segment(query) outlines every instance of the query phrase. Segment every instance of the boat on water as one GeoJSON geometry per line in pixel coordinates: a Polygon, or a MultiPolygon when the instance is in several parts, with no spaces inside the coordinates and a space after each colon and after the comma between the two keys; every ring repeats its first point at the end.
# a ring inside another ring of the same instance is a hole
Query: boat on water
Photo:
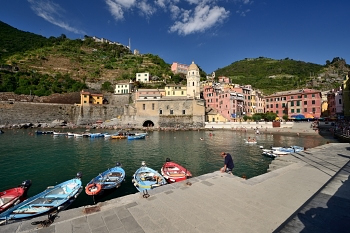
{"type": "Polygon", "coordinates": [[[254,138],[254,141],[250,140],[248,140],[244,139],[245,143],[250,144],[256,144],[257,142],[254,138]]]}
{"type": "Polygon", "coordinates": [[[86,185],[85,190],[86,194],[91,195],[96,195],[100,194],[105,190],[116,188],[118,188],[125,179],[125,172],[123,168],[121,167],[121,163],[117,162],[115,167],[111,168],[108,169],[94,178],[86,185]]]}
{"type": "Polygon", "coordinates": [[[36,130],[35,132],[37,135],[44,134],[53,134],[54,131],[40,131],[36,130]]]}
{"type": "Polygon", "coordinates": [[[145,133],[138,133],[136,134],[129,134],[127,137],[128,140],[134,140],[141,139],[145,139],[147,134],[145,133]]]}
{"type": "Polygon", "coordinates": [[[21,183],[18,187],[8,189],[4,191],[0,192],[0,213],[1,213],[13,206],[14,206],[25,200],[27,193],[27,192],[30,187],[32,183],[30,180],[26,180],[21,183]]]}
{"type": "Polygon", "coordinates": [[[110,136],[112,137],[110,138],[115,139],[127,139],[127,134],[122,132],[119,132],[110,136]]]}
{"type": "Polygon", "coordinates": [[[167,184],[167,182],[163,176],[160,173],[153,169],[149,167],[147,167],[145,162],[143,161],[140,168],[136,170],[136,171],[133,176],[132,182],[138,191],[142,192],[167,184]]]}
{"type": "Polygon", "coordinates": [[[5,211],[0,214],[0,219],[6,222],[14,220],[36,217],[41,215],[50,213],[56,210],[58,211],[62,210],[66,208],[75,200],[82,190],[81,173],[78,173],[76,177],[67,181],[61,183],[54,186],[50,186],[42,192],[24,201],[5,211]]]}
{"type": "Polygon", "coordinates": [[[176,163],[171,161],[170,158],[166,158],[166,163],[162,166],[161,171],[162,176],[165,178],[168,183],[172,183],[182,181],[187,179],[188,178],[192,177],[192,176],[191,172],[182,166],[176,163]]]}
{"type": "Polygon", "coordinates": [[[89,136],[90,138],[94,138],[103,137],[103,134],[101,133],[90,133],[89,136]]]}
{"type": "Polygon", "coordinates": [[[65,132],[57,132],[53,131],[53,135],[56,136],[64,136],[68,134],[65,132]]]}

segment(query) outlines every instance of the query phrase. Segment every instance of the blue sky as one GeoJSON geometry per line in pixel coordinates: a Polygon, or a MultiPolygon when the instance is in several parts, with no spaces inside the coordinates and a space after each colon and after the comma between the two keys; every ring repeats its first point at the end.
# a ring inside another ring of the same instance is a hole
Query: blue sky
{"type": "Polygon", "coordinates": [[[70,39],[83,38],[84,35],[101,37],[127,45],[131,40],[131,50],[138,49],[142,54],[149,53],[160,56],[168,63],[177,62],[189,65],[193,61],[209,74],[217,69],[227,66],[236,61],[248,58],[266,57],[276,59],[282,59],[287,58],[324,65],[326,61],[338,57],[344,58],[349,65],[350,59],[350,0],[210,0],[12,0],[1,2],[0,13],[0,20],[18,29],[49,37],[64,34],[70,39]]]}

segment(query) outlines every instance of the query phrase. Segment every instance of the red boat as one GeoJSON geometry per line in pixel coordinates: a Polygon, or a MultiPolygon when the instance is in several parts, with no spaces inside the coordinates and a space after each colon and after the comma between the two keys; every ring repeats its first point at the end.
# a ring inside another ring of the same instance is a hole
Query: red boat
{"type": "Polygon", "coordinates": [[[166,160],[166,163],[162,166],[161,171],[162,176],[166,179],[168,183],[172,183],[182,181],[187,179],[188,178],[192,177],[192,176],[191,172],[187,170],[187,169],[176,163],[171,161],[168,157],[166,160]]]}
{"type": "Polygon", "coordinates": [[[22,184],[15,188],[13,188],[0,192],[0,213],[17,204],[25,200],[26,195],[28,190],[31,185],[31,181],[29,180],[25,180],[27,181],[23,181],[22,184]]]}

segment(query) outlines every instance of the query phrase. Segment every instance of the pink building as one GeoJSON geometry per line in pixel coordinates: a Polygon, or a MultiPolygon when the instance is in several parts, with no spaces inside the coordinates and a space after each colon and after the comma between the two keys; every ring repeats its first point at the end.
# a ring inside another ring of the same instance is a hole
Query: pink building
{"type": "Polygon", "coordinates": [[[301,114],[311,114],[317,118],[321,116],[321,106],[322,100],[321,95],[321,91],[310,89],[303,89],[299,90],[294,90],[274,93],[274,94],[265,97],[265,112],[274,112],[280,117],[287,114],[290,119],[292,115],[301,114]]]}
{"type": "Polygon", "coordinates": [[[327,95],[327,100],[328,106],[327,111],[328,109],[328,116],[334,118],[336,118],[344,115],[343,110],[342,91],[341,87],[337,88],[339,89],[334,89],[330,91],[327,95]]]}
{"type": "Polygon", "coordinates": [[[245,113],[244,102],[244,97],[243,92],[241,88],[238,89],[222,88],[220,84],[215,84],[211,86],[208,85],[203,87],[203,97],[206,102],[206,108],[210,108],[214,109],[229,121],[242,117],[245,113]]]}
{"type": "Polygon", "coordinates": [[[181,64],[177,62],[173,62],[171,66],[171,71],[175,74],[181,73],[186,74],[187,74],[187,73],[189,66],[190,65],[181,64]]]}

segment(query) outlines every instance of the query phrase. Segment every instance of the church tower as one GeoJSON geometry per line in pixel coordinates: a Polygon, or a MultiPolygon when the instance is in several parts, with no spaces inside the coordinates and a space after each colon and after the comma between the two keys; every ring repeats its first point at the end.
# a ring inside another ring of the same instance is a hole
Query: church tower
{"type": "Polygon", "coordinates": [[[187,76],[186,74],[187,82],[187,98],[190,99],[200,99],[200,78],[199,69],[197,65],[192,61],[192,64],[188,67],[187,76]]]}

